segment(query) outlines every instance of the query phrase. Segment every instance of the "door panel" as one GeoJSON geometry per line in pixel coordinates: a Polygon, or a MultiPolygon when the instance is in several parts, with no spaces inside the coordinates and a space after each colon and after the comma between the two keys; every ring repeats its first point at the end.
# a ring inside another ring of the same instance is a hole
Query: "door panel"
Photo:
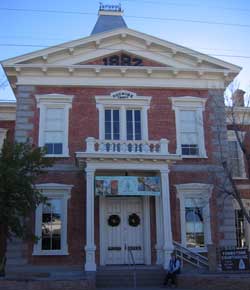
{"type": "Polygon", "coordinates": [[[106,241],[106,264],[123,264],[132,263],[130,254],[129,256],[128,247],[132,250],[136,265],[137,264],[143,264],[144,262],[143,230],[143,221],[142,202],[142,198],[134,198],[130,197],[128,198],[107,198],[106,201],[105,219],[106,241]],[[135,226],[129,225],[129,215],[135,214],[139,217],[140,221],[139,225],[135,226]],[[108,224],[108,220],[112,215],[116,215],[120,217],[120,223],[116,226],[112,226],[108,224]]]}

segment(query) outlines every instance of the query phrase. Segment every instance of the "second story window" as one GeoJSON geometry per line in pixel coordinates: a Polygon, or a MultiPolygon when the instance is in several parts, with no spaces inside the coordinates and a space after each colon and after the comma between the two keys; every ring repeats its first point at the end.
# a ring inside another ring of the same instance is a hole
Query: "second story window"
{"type": "Polygon", "coordinates": [[[180,113],[180,125],[181,143],[181,147],[182,155],[199,155],[198,135],[197,128],[196,111],[186,110],[181,110],[180,113]]]}
{"type": "Polygon", "coordinates": [[[71,108],[73,96],[69,95],[53,94],[48,94],[46,95],[36,95],[37,105],[40,110],[39,121],[39,141],[38,139],[39,146],[44,146],[47,150],[47,157],[69,157],[68,139],[69,117],[69,109],[71,108]]]}
{"type": "Polygon", "coordinates": [[[55,154],[55,155],[64,153],[63,152],[63,143],[65,126],[64,123],[64,109],[62,108],[46,108],[45,116],[44,141],[44,146],[45,146],[47,150],[47,154],[55,154]]]}
{"type": "Polygon", "coordinates": [[[140,140],[142,139],[141,128],[141,111],[139,110],[127,110],[126,113],[126,117],[127,135],[127,140],[140,140]]]}
{"type": "MultiPolygon", "coordinates": [[[[106,96],[95,96],[97,108],[99,112],[99,139],[103,141],[104,140],[108,140],[127,141],[132,144],[130,141],[148,141],[148,111],[151,99],[151,97],[147,96],[138,96],[134,93],[129,91],[122,90],[116,91],[106,96]]],[[[113,143],[119,143],[118,141],[113,143]]]]}
{"type": "Polygon", "coordinates": [[[173,109],[175,111],[176,133],[176,142],[177,144],[176,153],[181,155],[186,158],[205,158],[207,157],[206,153],[204,136],[203,113],[205,107],[206,99],[197,97],[189,96],[183,97],[171,97],[173,109]]]}
{"type": "Polygon", "coordinates": [[[120,138],[120,113],[118,109],[106,109],[105,112],[105,140],[119,140],[120,138]]]}

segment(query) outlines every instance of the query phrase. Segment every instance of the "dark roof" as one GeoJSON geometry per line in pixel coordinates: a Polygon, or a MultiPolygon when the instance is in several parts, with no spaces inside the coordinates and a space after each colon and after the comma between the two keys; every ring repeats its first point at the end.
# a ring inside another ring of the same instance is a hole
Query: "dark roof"
{"type": "Polygon", "coordinates": [[[99,33],[116,29],[121,28],[127,28],[127,26],[122,16],[112,15],[99,15],[98,19],[91,33],[91,35],[93,35],[99,33]]]}

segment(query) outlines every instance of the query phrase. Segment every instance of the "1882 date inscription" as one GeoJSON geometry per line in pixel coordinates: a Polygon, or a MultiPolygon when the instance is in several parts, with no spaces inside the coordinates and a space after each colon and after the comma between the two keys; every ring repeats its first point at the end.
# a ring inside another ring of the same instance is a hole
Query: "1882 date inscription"
{"type": "Polygon", "coordinates": [[[131,56],[124,54],[120,54],[122,55],[114,55],[104,58],[103,59],[103,64],[109,66],[107,65],[114,66],[143,66],[143,62],[142,59],[135,57],[129,57],[131,56]]]}

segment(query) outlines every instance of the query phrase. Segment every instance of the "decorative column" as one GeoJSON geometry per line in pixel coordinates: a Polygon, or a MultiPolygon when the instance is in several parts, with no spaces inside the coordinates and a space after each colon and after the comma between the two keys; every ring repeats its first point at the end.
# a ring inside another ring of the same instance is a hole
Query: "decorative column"
{"type": "Polygon", "coordinates": [[[87,167],[85,170],[86,174],[87,185],[86,202],[86,239],[85,254],[86,258],[85,265],[85,271],[96,271],[95,255],[96,245],[95,247],[94,234],[94,176],[95,170],[87,167]]]}
{"type": "Polygon", "coordinates": [[[166,170],[161,170],[161,185],[162,193],[161,191],[162,197],[162,214],[163,222],[162,220],[163,232],[163,265],[164,269],[167,269],[168,267],[171,254],[174,248],[173,245],[172,233],[171,222],[170,201],[169,184],[169,171],[167,167],[166,170]]]}
{"type": "Polygon", "coordinates": [[[161,195],[159,196],[155,196],[155,203],[156,221],[156,243],[155,247],[156,251],[156,264],[158,265],[162,265],[163,263],[163,227],[162,222],[163,224],[162,213],[162,197],[161,195]]]}

